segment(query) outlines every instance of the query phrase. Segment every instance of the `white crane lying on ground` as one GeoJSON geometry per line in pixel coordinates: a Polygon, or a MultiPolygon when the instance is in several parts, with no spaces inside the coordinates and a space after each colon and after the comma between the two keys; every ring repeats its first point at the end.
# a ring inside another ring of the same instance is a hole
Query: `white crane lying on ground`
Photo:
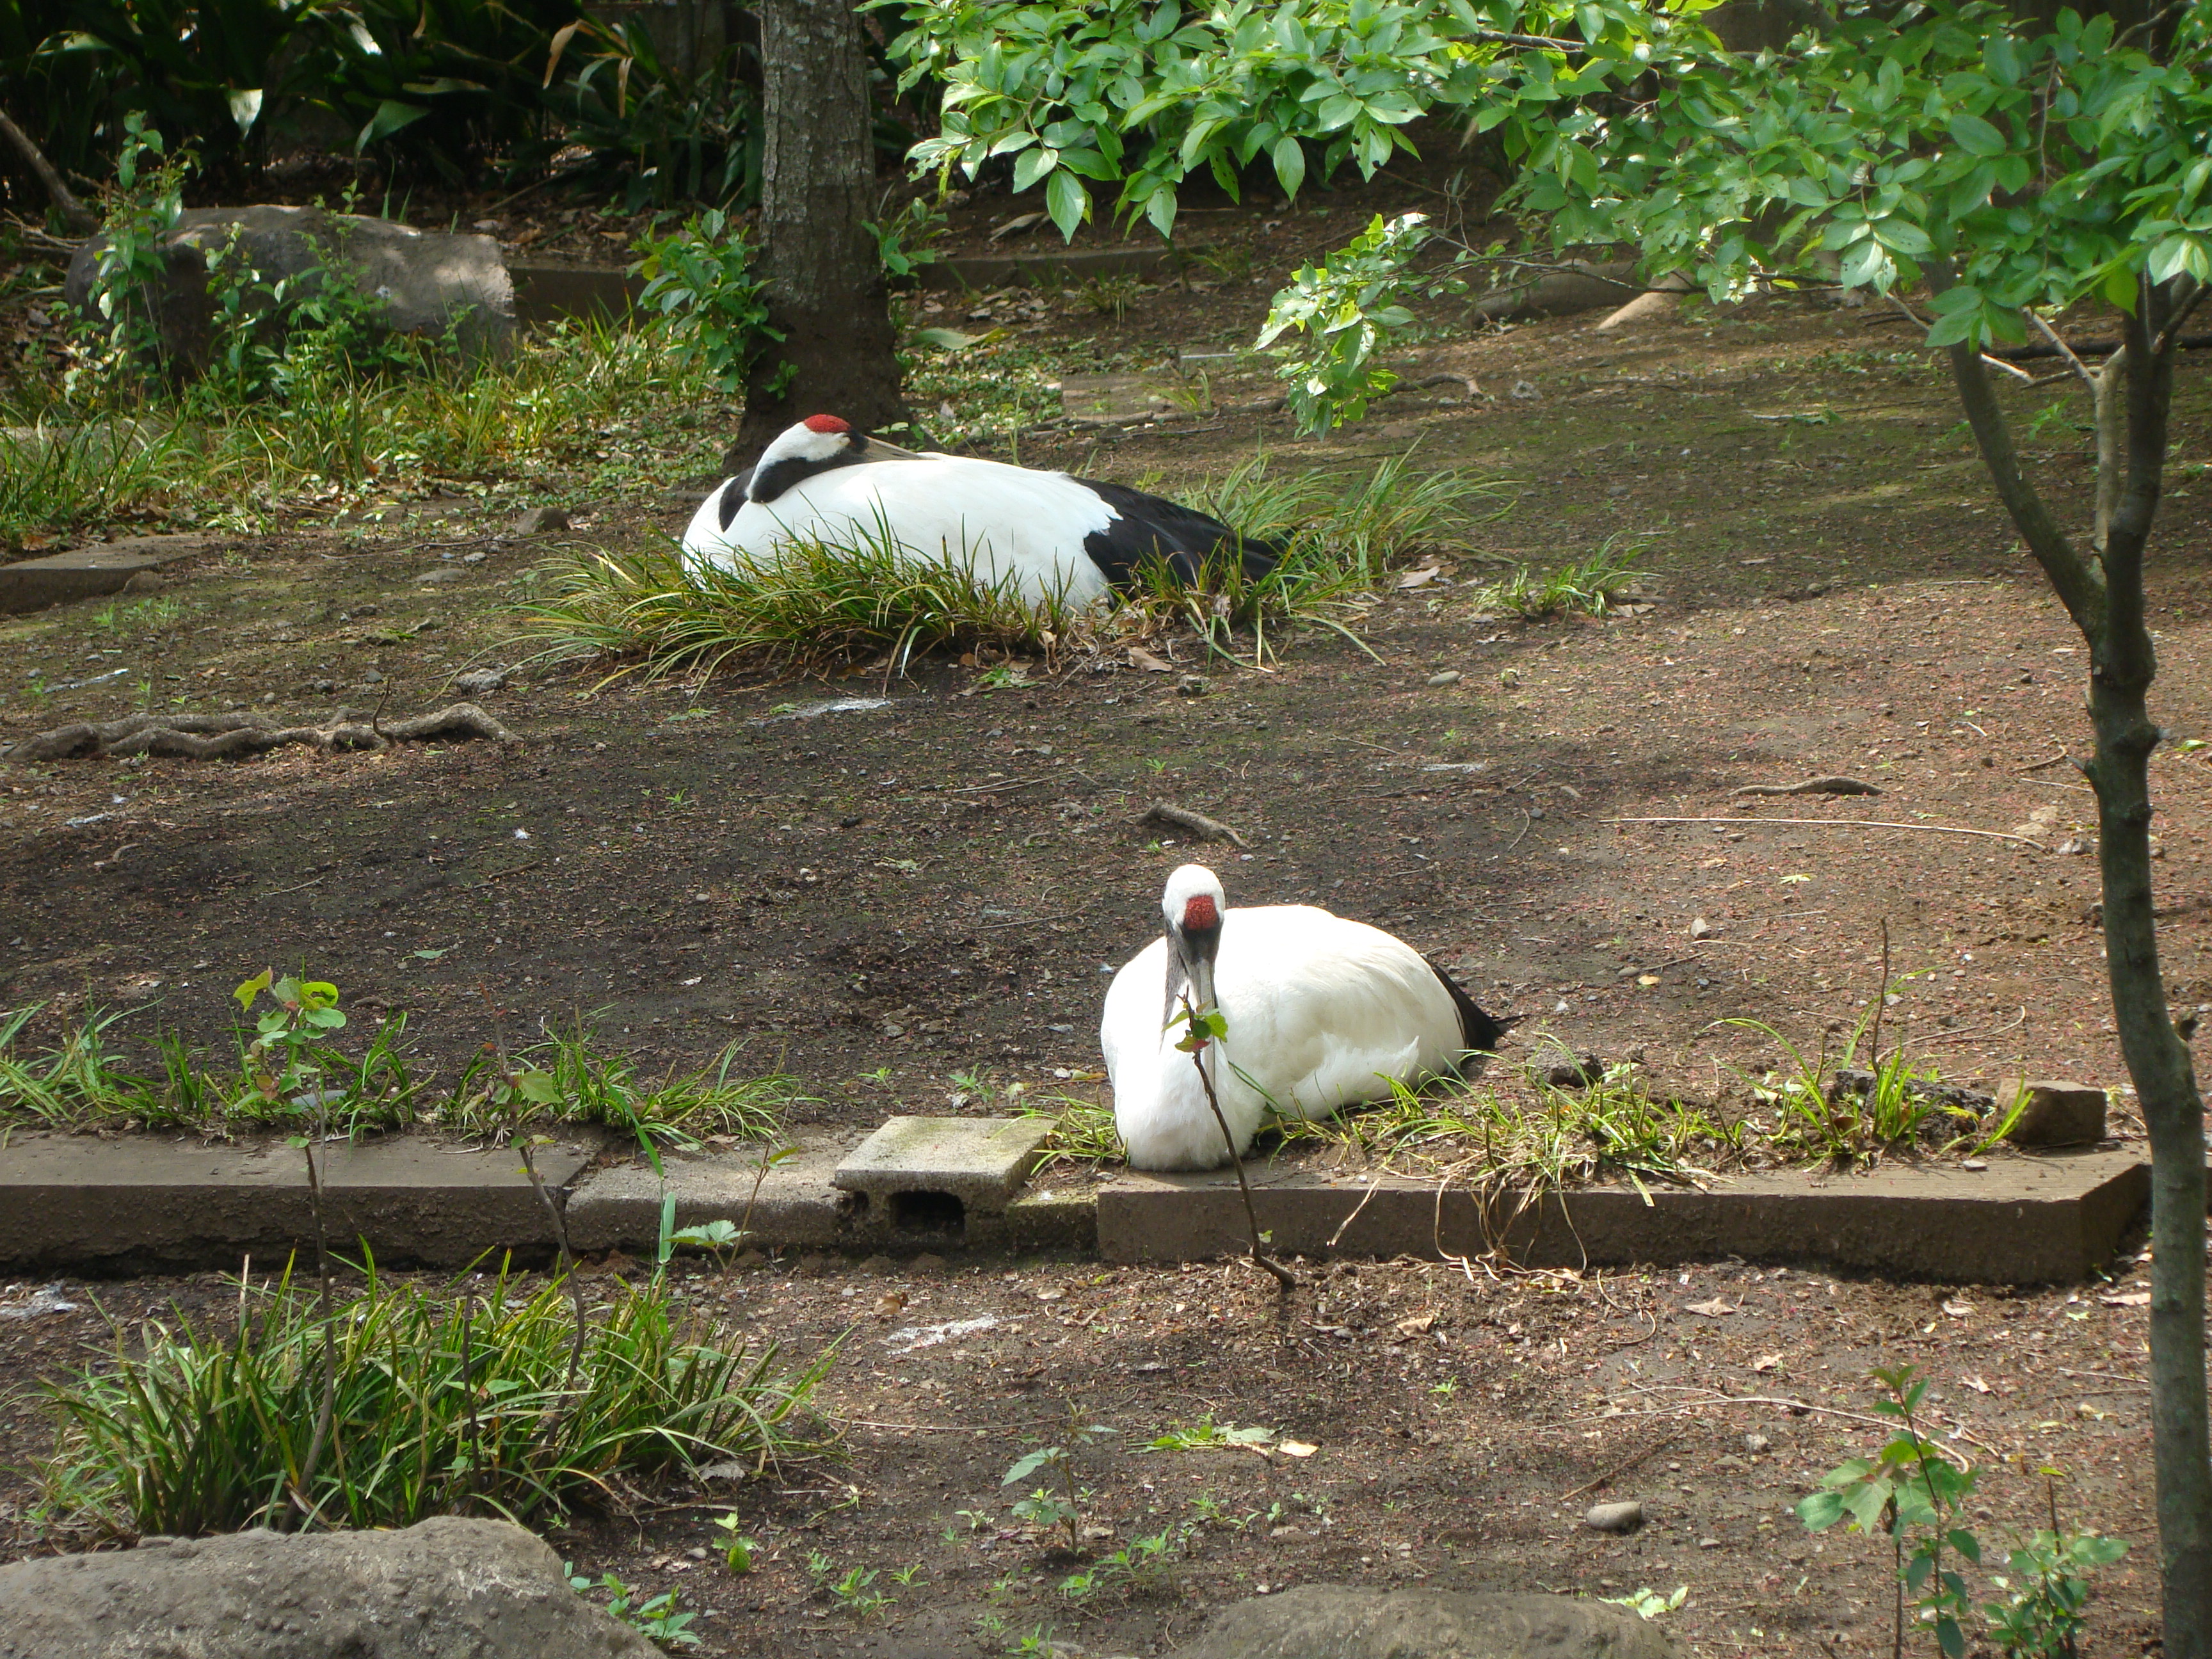
{"type": "Polygon", "coordinates": [[[920,563],[971,563],[978,579],[993,586],[1012,580],[1024,602],[1035,606],[1051,596],[1079,609],[1130,584],[1145,562],[1161,560],[1182,581],[1195,581],[1206,561],[1225,550],[1240,556],[1248,576],[1263,576],[1282,555],[1279,544],[1241,534],[1207,514],[1132,488],[978,459],[908,451],[860,433],[836,416],[815,414],[776,437],[750,471],[725,480],[701,505],[684,537],[683,555],[690,568],[757,568],[793,541],[890,544],[920,563]]]}
{"type": "Polygon", "coordinates": [[[1120,1131],[1133,1169],[1205,1170],[1231,1160],[1190,1053],[1177,1048],[1189,1028],[1176,1019],[1187,998],[1200,1013],[1218,1006],[1227,1031],[1200,1051],[1239,1158],[1268,1116],[1318,1119],[1352,1103],[1388,1097],[1392,1085],[1455,1071],[1468,1052],[1494,1050],[1506,1027],[1480,1009],[1457,984],[1406,943],[1382,931],[1304,904],[1228,908],[1219,879],[1203,866],[1183,865],[1169,877],[1163,901],[1166,933],[1121,968],[1108,991],[1100,1033],[1120,1131]]]}

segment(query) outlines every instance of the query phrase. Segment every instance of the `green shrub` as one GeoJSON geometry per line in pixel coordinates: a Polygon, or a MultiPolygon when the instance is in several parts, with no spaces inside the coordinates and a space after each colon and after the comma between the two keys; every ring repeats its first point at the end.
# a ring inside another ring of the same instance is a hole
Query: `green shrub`
{"type": "Polygon", "coordinates": [[[507,1272],[434,1291],[379,1277],[371,1262],[367,1285],[321,1315],[315,1293],[286,1274],[268,1288],[240,1285],[239,1329],[227,1336],[185,1318],[144,1323],[105,1361],[41,1389],[58,1420],[58,1448],[42,1469],[46,1503],[58,1517],[136,1533],[191,1534],[271,1524],[398,1528],[435,1514],[486,1511],[526,1523],[562,1515],[602,1492],[608,1480],[716,1460],[770,1460],[803,1449],[798,1419],[835,1360],[834,1349],[795,1370],[778,1369],[776,1348],[721,1347],[683,1313],[665,1281],[614,1289],[579,1334],[568,1285],[557,1278],[534,1290],[507,1272]],[[320,1442],[326,1362],[333,1382],[320,1442]]]}

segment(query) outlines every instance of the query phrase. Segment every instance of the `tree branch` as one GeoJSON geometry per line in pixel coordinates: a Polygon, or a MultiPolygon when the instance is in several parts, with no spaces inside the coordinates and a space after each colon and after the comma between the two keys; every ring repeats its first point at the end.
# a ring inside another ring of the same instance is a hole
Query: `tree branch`
{"type": "Polygon", "coordinates": [[[21,156],[61,213],[68,227],[78,235],[88,237],[97,233],[101,226],[99,217],[83,206],[70,189],[35,142],[3,112],[0,109],[0,131],[21,156]]]}
{"type": "Polygon", "coordinates": [[[2172,315],[2160,331],[2154,349],[2157,354],[2166,354],[2177,341],[2182,326],[2212,289],[2192,279],[2184,279],[2189,283],[2189,290],[2185,297],[2179,301],[2172,315]]]}
{"type": "Polygon", "coordinates": [[[2087,634],[2093,634],[2102,623],[2106,599],[2106,575],[2094,561],[2084,560],[2057,523],[2044,501],[2023,474],[1987,369],[1974,347],[1962,343],[1947,348],[1960,401],[2000,499],[2074,621],[2087,634]]]}
{"type": "Polygon", "coordinates": [[[2089,387],[2094,397],[2096,391],[2096,382],[2092,372],[2086,368],[2075,353],[2045,319],[2032,307],[2023,307],[2024,313],[2031,322],[2051,343],[2072,369],[2089,387]]]}

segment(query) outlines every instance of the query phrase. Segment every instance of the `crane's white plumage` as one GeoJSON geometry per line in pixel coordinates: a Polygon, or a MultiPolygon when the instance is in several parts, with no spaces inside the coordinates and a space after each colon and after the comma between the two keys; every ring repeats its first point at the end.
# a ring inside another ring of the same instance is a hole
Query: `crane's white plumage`
{"type": "Polygon", "coordinates": [[[1052,599],[1080,608],[1102,599],[1146,558],[1163,558],[1188,577],[1217,547],[1236,548],[1256,575],[1273,564],[1273,546],[1244,540],[1217,520],[1174,502],[1122,487],[973,458],[906,451],[856,432],[838,417],[817,415],[793,427],[771,442],[750,471],[726,480],[701,505],[683,539],[684,557],[692,568],[759,569],[793,542],[888,546],[918,562],[970,568],[983,584],[1010,586],[1029,605],[1052,599]]]}
{"type": "Polygon", "coordinates": [[[1203,1170],[1227,1163],[1230,1156],[1189,1054],[1176,1048],[1188,1028],[1176,1022],[1186,991],[1203,1010],[1209,982],[1227,1035],[1205,1048],[1207,1067],[1239,1157],[1269,1116],[1319,1118],[1348,1103],[1387,1097],[1391,1084],[1453,1070],[1469,1048],[1494,1047],[1501,1030],[1410,945],[1382,930],[1306,905],[1228,908],[1218,879],[1200,866],[1182,866],[1170,878],[1163,902],[1168,931],[1121,968],[1107,993],[1101,1035],[1119,1128],[1132,1168],[1203,1170]]]}

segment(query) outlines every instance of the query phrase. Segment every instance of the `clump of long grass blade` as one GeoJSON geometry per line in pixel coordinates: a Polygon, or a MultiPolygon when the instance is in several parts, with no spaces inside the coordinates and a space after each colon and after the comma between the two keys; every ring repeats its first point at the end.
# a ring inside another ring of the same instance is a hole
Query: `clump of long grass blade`
{"type": "Polygon", "coordinates": [[[1392,567],[1428,550],[1447,548],[1464,539],[1474,526],[1510,511],[1509,483],[1460,469],[1419,470],[1411,453],[1384,459],[1364,473],[1342,469],[1285,471],[1274,456],[1263,450],[1236,465],[1217,483],[1191,491],[1191,502],[1249,537],[1293,544],[1311,544],[1310,562],[1343,570],[1356,582],[1372,582],[1392,567]]]}
{"type": "MultiPolygon", "coordinates": [[[[246,1124],[291,1124],[315,1115],[283,1092],[270,1097],[252,1085],[242,1045],[228,1066],[216,1066],[173,1030],[156,1032],[149,1039],[159,1075],[138,1071],[111,1043],[108,1033],[128,1012],[111,1013],[92,1009],[64,1023],[56,1038],[35,1051],[24,1044],[23,1033],[46,1006],[40,1004],[0,1012],[0,1123],[39,1122],[67,1128],[133,1123],[148,1127],[227,1127],[246,1124]]],[[[309,1052],[325,1122],[349,1133],[368,1127],[394,1127],[414,1121],[420,1086],[404,1050],[406,1016],[397,1012],[381,1020],[363,1052],[351,1055],[331,1045],[317,1045],[309,1052]]]]}
{"type": "Polygon", "coordinates": [[[1126,1155],[1111,1109],[1097,1103],[1060,1095],[1024,1102],[1018,1110],[1020,1116],[1053,1119],[1053,1128],[1044,1147],[1046,1163],[1098,1164],[1119,1161],[1126,1155]]]}
{"type": "Polygon", "coordinates": [[[834,1348],[793,1369],[779,1368],[776,1347],[723,1347],[679,1309],[665,1281],[619,1288],[589,1316],[580,1350],[568,1287],[558,1279],[534,1290],[507,1273],[434,1291],[381,1279],[371,1266],[367,1286],[321,1315],[314,1291],[286,1274],[270,1286],[241,1285],[238,1330],[226,1336],[179,1315],[173,1324],[147,1321],[101,1364],[42,1387],[58,1427],[56,1450],[42,1468],[45,1502],[58,1518],[143,1534],[198,1534],[289,1520],[324,1526],[404,1527],[432,1514],[492,1512],[521,1522],[562,1515],[605,1489],[611,1480],[719,1460],[769,1461],[821,1449],[802,1430],[805,1410],[836,1358],[834,1348]],[[311,1468],[308,1454],[323,1402],[326,1358],[335,1377],[327,1432],[311,1468]]]}
{"type": "MultiPolygon", "coordinates": [[[[1809,1053],[1769,1023],[1741,1017],[1719,1022],[1757,1033],[1777,1045],[1787,1063],[1759,1078],[1741,1078],[1758,1105],[1773,1115],[1769,1138],[1784,1157],[1849,1164],[1886,1152],[1918,1146],[1934,1149],[1960,1144],[1984,1146],[1995,1137],[1975,1113],[1945,1100],[1936,1089],[1942,1075],[1932,1061],[1913,1058],[1901,1043],[1887,1055],[1872,1055],[1869,1083],[1863,1091],[1840,1086],[1837,1073],[1850,1066],[1863,1042],[1869,1042],[1881,1000],[1874,998],[1832,1053],[1824,1033],[1818,1050],[1809,1053]]],[[[1917,975],[1905,975],[1884,985],[1887,996],[1917,975]]]]}
{"type": "MultiPolygon", "coordinates": [[[[808,1102],[796,1079],[778,1072],[752,1076],[739,1068],[744,1045],[730,1042],[709,1063],[687,1072],[672,1067],[657,1081],[640,1074],[633,1056],[598,1047],[598,1033],[580,1017],[567,1027],[548,1026],[544,1038],[515,1053],[515,1066],[541,1070],[550,1077],[560,1103],[548,1112],[556,1121],[599,1123],[659,1146],[691,1146],[710,1133],[763,1142],[782,1136],[790,1109],[808,1102]]],[[[425,1112],[425,1118],[474,1132],[495,1131],[510,1123],[512,1109],[506,1081],[507,1066],[497,1054],[480,1054],[465,1071],[455,1087],[451,1105],[425,1112]]]]}
{"type": "Polygon", "coordinates": [[[1373,588],[1387,570],[1421,553],[1462,540],[1474,524],[1510,507],[1502,483],[1455,469],[1416,471],[1411,455],[1387,458],[1365,473],[1316,470],[1286,472],[1264,451],[1236,466],[1217,483],[1193,491],[1192,502],[1251,539],[1274,543],[1285,550],[1273,568],[1255,577],[1228,550],[1206,561],[1196,581],[1182,581],[1159,564],[1141,568],[1133,607],[1156,616],[1174,616],[1201,637],[1211,653],[1237,662],[1263,663],[1276,653],[1275,641],[1285,629],[1315,625],[1336,633],[1365,651],[1356,630],[1373,588]],[[1235,639],[1239,627],[1249,631],[1249,655],[1240,655],[1235,639]]]}
{"type": "Polygon", "coordinates": [[[877,659],[889,673],[902,672],[915,656],[938,648],[1044,653],[1066,634],[1074,609],[1058,596],[1027,599],[1012,576],[991,577],[973,556],[943,563],[918,561],[887,535],[787,544],[775,562],[754,568],[689,568],[673,546],[583,556],[551,567],[542,584],[544,595],[521,606],[526,633],[543,641],[545,658],[600,659],[614,664],[613,675],[712,672],[733,663],[784,672],[877,659]]]}
{"type": "Polygon", "coordinates": [[[65,1024],[58,1040],[34,1054],[20,1046],[23,1030],[45,1010],[43,1003],[0,1013],[0,1121],[38,1121],[58,1127],[73,1127],[96,1117],[149,1117],[159,1096],[155,1082],[130,1069],[109,1045],[107,1032],[128,1011],[109,1013],[89,1009],[83,1017],[65,1024]]]}
{"type": "Polygon", "coordinates": [[[99,521],[139,504],[161,486],[175,441],[167,432],[131,421],[118,420],[0,430],[0,546],[16,540],[27,531],[58,529],[99,521]]]}
{"type": "Polygon", "coordinates": [[[1476,605],[1490,609],[1512,611],[1533,620],[1559,615],[1602,616],[1613,610],[1624,596],[1624,591],[1638,573],[1634,565],[1646,550],[1643,543],[1625,544],[1616,536],[1608,538],[1588,556],[1546,573],[1523,564],[1508,576],[1474,590],[1476,605]]]}

